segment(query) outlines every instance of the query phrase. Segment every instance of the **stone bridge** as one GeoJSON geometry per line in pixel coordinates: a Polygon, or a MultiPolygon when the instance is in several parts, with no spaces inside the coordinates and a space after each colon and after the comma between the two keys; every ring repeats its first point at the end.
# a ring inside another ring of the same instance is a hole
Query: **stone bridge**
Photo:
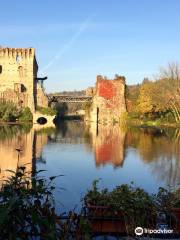
{"type": "Polygon", "coordinates": [[[46,127],[50,127],[54,126],[54,120],[56,116],[54,115],[50,116],[52,115],[48,115],[42,114],[41,113],[36,111],[37,112],[33,113],[33,123],[36,124],[42,124],[46,126],[46,127]]]}

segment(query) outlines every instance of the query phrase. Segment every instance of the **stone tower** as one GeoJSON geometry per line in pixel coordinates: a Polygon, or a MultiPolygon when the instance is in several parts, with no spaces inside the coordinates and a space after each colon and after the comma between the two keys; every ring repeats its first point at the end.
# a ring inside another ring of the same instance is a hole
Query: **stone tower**
{"type": "Polygon", "coordinates": [[[97,76],[97,77],[95,94],[94,94],[92,106],[90,116],[91,121],[95,122],[104,123],[108,123],[117,122],[121,121],[121,118],[122,114],[126,112],[125,93],[125,77],[123,76],[115,76],[115,79],[108,79],[104,78],[100,75],[97,76]]]}
{"type": "Polygon", "coordinates": [[[36,109],[36,105],[43,105],[38,103],[38,99],[43,99],[44,107],[48,104],[46,95],[44,94],[43,90],[38,82],[37,74],[38,70],[38,67],[35,55],[35,48],[0,48],[0,100],[10,101],[14,102],[18,107],[29,107],[33,113],[36,109]],[[39,94],[44,97],[44,99],[37,95],[39,94]]]}

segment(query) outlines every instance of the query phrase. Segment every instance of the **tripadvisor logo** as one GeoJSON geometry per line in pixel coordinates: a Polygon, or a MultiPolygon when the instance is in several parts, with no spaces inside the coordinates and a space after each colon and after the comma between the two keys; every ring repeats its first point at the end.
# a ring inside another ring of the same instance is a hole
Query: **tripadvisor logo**
{"type": "Polygon", "coordinates": [[[173,230],[171,229],[149,229],[145,228],[143,229],[142,227],[138,227],[135,229],[135,233],[137,236],[141,236],[143,233],[148,234],[172,234],[173,232],[173,230]]]}
{"type": "Polygon", "coordinates": [[[136,227],[135,232],[136,235],[139,236],[143,234],[143,228],[141,227],[136,227]]]}

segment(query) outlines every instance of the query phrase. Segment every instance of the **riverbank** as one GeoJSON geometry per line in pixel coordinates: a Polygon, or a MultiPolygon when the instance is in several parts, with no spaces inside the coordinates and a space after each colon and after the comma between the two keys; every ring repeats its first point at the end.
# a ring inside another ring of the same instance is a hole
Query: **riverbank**
{"type": "Polygon", "coordinates": [[[142,120],[138,118],[133,118],[127,117],[126,121],[125,121],[127,125],[135,127],[135,126],[142,127],[156,127],[158,128],[165,127],[180,128],[180,123],[172,122],[163,121],[163,119],[159,119],[153,120],[150,119],[142,120]]]}
{"type": "MultiPolygon", "coordinates": [[[[128,119],[127,121],[123,122],[123,125],[125,125],[128,127],[148,128],[158,128],[156,129],[163,128],[180,128],[180,124],[172,123],[166,122],[168,123],[160,123],[156,121],[148,120],[150,121],[142,121],[138,119],[128,119]]],[[[33,125],[33,122],[29,121],[17,121],[13,122],[7,121],[0,121],[0,126],[17,125],[33,125]]],[[[83,121],[83,119],[79,117],[75,118],[76,117],[67,117],[65,118],[61,118],[62,122],[67,121],[83,121]]],[[[85,121],[86,123],[91,124],[91,122],[85,121]]],[[[57,121],[56,119],[54,127],[55,126],[58,120],[57,121]]],[[[115,125],[119,123],[117,123],[112,124],[115,125]]]]}

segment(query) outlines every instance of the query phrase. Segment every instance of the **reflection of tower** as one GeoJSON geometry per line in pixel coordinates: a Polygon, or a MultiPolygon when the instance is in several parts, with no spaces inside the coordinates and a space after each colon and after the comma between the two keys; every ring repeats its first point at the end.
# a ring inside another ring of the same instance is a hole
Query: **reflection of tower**
{"type": "Polygon", "coordinates": [[[17,168],[25,165],[28,176],[35,170],[35,164],[36,158],[41,156],[41,152],[43,147],[43,145],[47,143],[47,135],[42,133],[43,134],[41,134],[37,132],[32,128],[29,132],[30,133],[22,133],[22,129],[17,128],[17,126],[12,126],[8,127],[5,127],[7,131],[4,131],[4,127],[0,127],[0,131],[5,132],[6,132],[5,140],[0,138],[0,157],[1,155],[0,162],[0,180],[6,179],[11,176],[12,176],[13,173],[6,170],[12,170],[10,171],[16,172],[17,168]],[[12,137],[12,133],[16,133],[13,135],[12,137]]]}
{"type": "Polygon", "coordinates": [[[47,144],[48,138],[46,133],[36,132],[35,130],[34,143],[34,149],[33,147],[34,151],[33,158],[36,160],[34,161],[39,161],[44,163],[45,161],[45,159],[43,159],[42,154],[42,149],[45,144],[47,144]]]}
{"type": "Polygon", "coordinates": [[[96,134],[97,132],[97,125],[95,124],[91,124],[90,130],[92,137],[93,147],[95,154],[96,166],[104,165],[107,164],[111,164],[115,167],[121,166],[123,165],[124,157],[124,152],[125,132],[121,130],[121,128],[117,125],[118,126],[99,125],[98,128],[98,135],[96,134]]]}

